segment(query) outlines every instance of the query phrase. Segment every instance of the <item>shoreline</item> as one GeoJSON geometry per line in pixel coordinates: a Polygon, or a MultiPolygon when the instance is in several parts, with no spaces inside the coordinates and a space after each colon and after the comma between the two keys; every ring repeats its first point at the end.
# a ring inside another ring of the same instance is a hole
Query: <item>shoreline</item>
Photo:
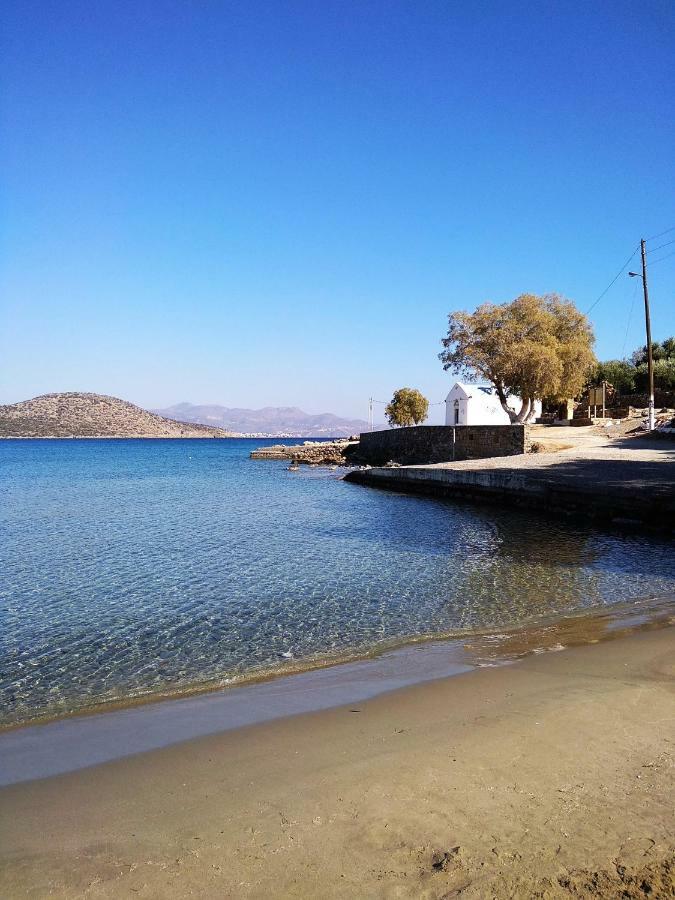
{"type": "Polygon", "coordinates": [[[638,897],[645,883],[653,896],[670,896],[675,887],[672,833],[673,746],[672,735],[675,628],[669,627],[554,653],[533,654],[512,665],[477,670],[384,693],[362,702],[237,728],[62,775],[3,788],[2,876],[5,895],[57,896],[236,897],[445,897],[449,896],[638,897]]]}
{"type": "Polygon", "coordinates": [[[243,439],[243,436],[234,434],[215,435],[207,434],[201,435],[197,434],[185,435],[167,435],[137,434],[135,435],[1,435],[0,440],[61,440],[65,441],[76,440],[206,440],[224,440],[243,439]]]}
{"type": "Polygon", "coordinates": [[[335,669],[377,662],[390,656],[437,645],[446,646],[451,656],[470,668],[514,662],[532,653],[543,652],[612,639],[618,634],[635,630],[666,627],[675,615],[675,595],[668,594],[575,610],[566,615],[536,617],[508,625],[403,636],[386,639],[362,648],[350,648],[302,659],[295,659],[253,668],[247,672],[222,676],[212,680],[171,686],[158,690],[145,690],[97,701],[71,709],[57,709],[0,723],[0,743],[4,735],[15,731],[79,719],[221,694],[335,669]]]}
{"type": "Polygon", "coordinates": [[[228,731],[359,702],[413,686],[491,668],[505,667],[533,656],[546,655],[577,647],[612,642],[631,635],[675,627],[675,609],[671,595],[654,598],[561,618],[542,620],[508,629],[422,637],[337,661],[324,661],[291,671],[283,670],[225,685],[201,686],[179,693],[130,697],[60,715],[9,724],[0,729],[0,755],[3,759],[0,786],[46,778],[228,731]]]}
{"type": "Polygon", "coordinates": [[[219,435],[154,435],[150,434],[144,435],[11,435],[0,435],[0,440],[123,440],[132,440],[136,439],[149,440],[200,440],[204,439],[221,440],[306,440],[332,442],[336,442],[343,439],[325,438],[300,438],[271,435],[257,435],[234,433],[219,435]]]}

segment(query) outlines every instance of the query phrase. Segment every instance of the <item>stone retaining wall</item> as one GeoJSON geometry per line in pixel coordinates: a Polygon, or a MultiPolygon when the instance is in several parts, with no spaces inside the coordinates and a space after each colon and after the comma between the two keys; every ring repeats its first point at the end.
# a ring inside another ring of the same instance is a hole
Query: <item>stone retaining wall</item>
{"type": "Polygon", "coordinates": [[[528,451],[530,444],[529,428],[525,425],[447,426],[417,426],[365,433],[361,434],[358,454],[361,460],[371,465],[383,465],[390,461],[408,465],[448,462],[453,460],[470,459],[517,455],[528,451]]]}

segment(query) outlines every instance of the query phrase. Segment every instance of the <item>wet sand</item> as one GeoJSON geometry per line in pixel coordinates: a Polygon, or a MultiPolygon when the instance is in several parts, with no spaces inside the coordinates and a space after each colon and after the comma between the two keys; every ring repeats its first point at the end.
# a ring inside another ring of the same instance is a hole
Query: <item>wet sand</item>
{"type": "Polygon", "coordinates": [[[361,703],[236,729],[59,776],[10,786],[0,791],[0,895],[10,897],[409,897],[675,897],[674,835],[675,629],[668,628],[554,653],[536,654],[510,666],[484,669],[388,693],[361,703]]]}

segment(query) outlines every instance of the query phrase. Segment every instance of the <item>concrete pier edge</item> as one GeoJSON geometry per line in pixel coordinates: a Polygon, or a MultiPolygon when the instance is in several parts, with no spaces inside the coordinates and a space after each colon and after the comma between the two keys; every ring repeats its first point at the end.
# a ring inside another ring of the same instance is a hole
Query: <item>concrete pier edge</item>
{"type": "Polygon", "coordinates": [[[376,488],[443,498],[452,498],[475,503],[517,507],[569,518],[577,517],[599,523],[634,529],[663,532],[675,534],[675,490],[666,494],[659,492],[655,495],[647,489],[637,490],[628,485],[622,491],[608,491],[598,484],[565,484],[538,474],[524,472],[403,466],[356,469],[344,475],[347,482],[376,488]]]}

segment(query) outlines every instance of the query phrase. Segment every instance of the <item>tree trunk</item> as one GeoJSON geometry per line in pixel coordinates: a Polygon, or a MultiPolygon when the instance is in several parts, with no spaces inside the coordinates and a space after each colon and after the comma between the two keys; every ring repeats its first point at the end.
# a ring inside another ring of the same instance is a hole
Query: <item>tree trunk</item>
{"type": "Polygon", "coordinates": [[[517,413],[509,407],[506,401],[506,397],[503,386],[501,382],[495,381],[494,383],[500,403],[503,409],[509,417],[511,423],[515,423],[517,420],[517,413]]]}
{"type": "Polygon", "coordinates": [[[531,398],[531,407],[525,422],[527,424],[534,422],[536,418],[536,407],[535,400],[531,398]]]}
{"type": "Polygon", "coordinates": [[[523,398],[522,405],[520,410],[515,418],[515,423],[525,423],[529,415],[532,405],[532,401],[528,398],[523,398]]]}

